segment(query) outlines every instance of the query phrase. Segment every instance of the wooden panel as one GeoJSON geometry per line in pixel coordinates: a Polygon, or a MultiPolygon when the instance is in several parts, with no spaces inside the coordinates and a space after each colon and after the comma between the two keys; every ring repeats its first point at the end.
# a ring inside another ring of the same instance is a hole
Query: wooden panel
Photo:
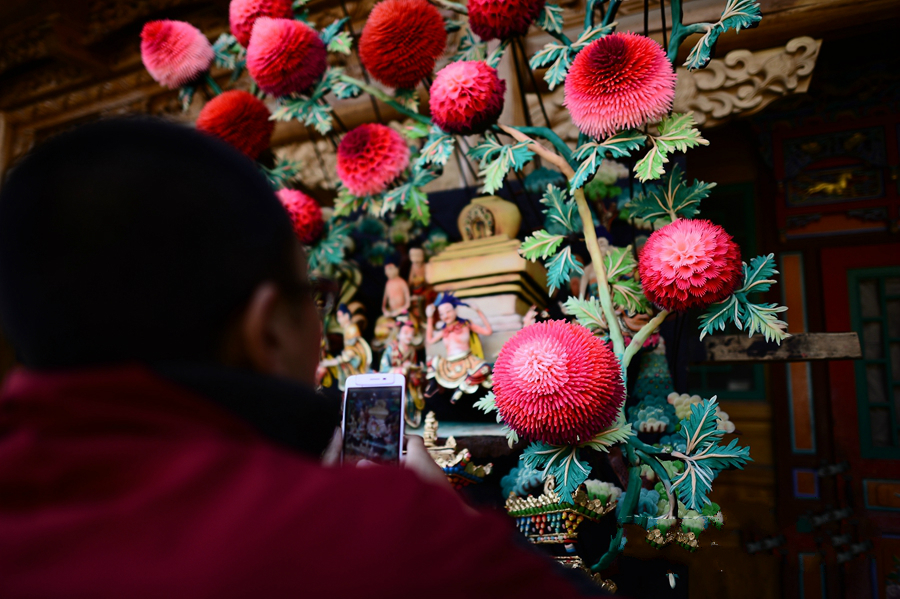
{"type": "Polygon", "coordinates": [[[704,341],[707,362],[797,362],[819,360],[857,359],[862,357],[858,336],[854,331],[844,333],[807,333],[795,335],[784,340],[780,346],[772,342],[767,342],[761,334],[750,337],[744,335],[724,335],[707,337],[704,341]]]}
{"type": "Polygon", "coordinates": [[[871,509],[892,510],[900,511],[900,481],[896,480],[879,480],[867,479],[863,481],[865,502],[867,508],[871,509]]]}
{"type": "Polygon", "coordinates": [[[801,593],[800,595],[802,599],[821,599],[826,598],[824,584],[824,574],[822,560],[820,554],[810,553],[802,553],[798,555],[800,563],[800,583],[801,593]]]}

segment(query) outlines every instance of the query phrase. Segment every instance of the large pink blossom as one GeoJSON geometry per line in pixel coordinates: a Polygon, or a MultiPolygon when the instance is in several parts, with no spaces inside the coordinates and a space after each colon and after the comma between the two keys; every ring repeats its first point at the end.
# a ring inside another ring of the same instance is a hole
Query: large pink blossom
{"type": "Polygon", "coordinates": [[[146,23],[141,31],[141,56],[145,67],[152,77],[160,84],[171,89],[180,87],[196,79],[210,68],[214,57],[212,46],[204,35],[197,28],[185,22],[168,20],[159,20],[146,23]]]}
{"type": "Polygon", "coordinates": [[[622,129],[639,127],[645,124],[658,121],[670,111],[674,97],[676,77],[662,47],[652,39],[631,32],[608,35],[595,41],[579,52],[569,70],[565,83],[565,102],[573,122],[581,132],[595,138],[609,136],[622,129]]]}
{"type": "Polygon", "coordinates": [[[305,92],[320,78],[327,68],[327,53],[324,43],[316,31],[302,22],[290,19],[277,19],[266,17],[259,17],[255,22],[247,51],[246,63],[248,71],[261,89],[270,94],[280,96],[305,92]]]}
{"type": "Polygon", "coordinates": [[[504,95],[506,87],[505,82],[498,77],[496,69],[481,61],[458,61],[449,64],[437,73],[430,90],[430,108],[433,122],[445,132],[466,135],[481,133],[496,121],[503,109],[504,95]]]}
{"type": "Polygon", "coordinates": [[[271,115],[264,103],[250,93],[240,90],[229,90],[213,98],[205,104],[196,121],[197,129],[220,139],[230,144],[254,160],[269,146],[275,123],[269,119],[271,115]]]}
{"type": "Polygon", "coordinates": [[[366,196],[380,193],[405,170],[409,163],[410,155],[409,148],[401,135],[389,127],[375,123],[368,123],[356,127],[344,136],[337,150],[337,173],[345,187],[355,196],[366,196]]]}
{"type": "Polygon", "coordinates": [[[493,387],[496,405],[504,422],[524,438],[558,444],[571,444],[585,442],[614,421],[625,398],[625,391],[618,360],[606,345],[582,326],[564,321],[546,321],[529,326],[516,333],[503,347],[493,369],[493,387]]]}
{"type": "Polygon", "coordinates": [[[723,229],[707,220],[693,220],[679,219],[653,233],[642,248],[639,261],[639,272],[645,295],[655,304],[670,311],[682,311],[695,307],[705,307],[730,295],[742,279],[742,265],[739,247],[723,229]]]}

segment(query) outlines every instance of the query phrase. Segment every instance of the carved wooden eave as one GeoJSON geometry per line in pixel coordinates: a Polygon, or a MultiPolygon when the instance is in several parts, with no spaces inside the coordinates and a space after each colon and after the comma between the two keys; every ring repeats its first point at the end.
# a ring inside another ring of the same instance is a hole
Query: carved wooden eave
{"type": "Polygon", "coordinates": [[[807,92],[821,45],[821,40],[815,40],[809,37],[799,37],[791,40],[784,46],[755,52],[736,50],[729,53],[722,59],[715,59],[703,70],[691,72],[679,67],[674,107],[675,112],[693,111],[697,123],[702,127],[714,127],[738,116],[748,116],[758,112],[774,101],[788,95],[807,92]]]}

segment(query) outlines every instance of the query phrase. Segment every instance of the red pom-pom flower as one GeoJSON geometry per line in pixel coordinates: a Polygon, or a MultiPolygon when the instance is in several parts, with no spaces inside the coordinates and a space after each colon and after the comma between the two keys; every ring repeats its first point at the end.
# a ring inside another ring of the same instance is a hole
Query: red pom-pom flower
{"type": "Polygon", "coordinates": [[[276,195],[288,212],[292,222],[294,230],[300,242],[305,245],[309,245],[316,241],[322,232],[324,225],[321,207],[314,199],[300,191],[285,188],[279,190],[276,195]]]}
{"type": "Polygon", "coordinates": [[[327,68],[327,51],[324,43],[316,31],[302,22],[289,19],[275,19],[267,17],[259,17],[255,22],[247,51],[246,62],[248,71],[261,89],[270,94],[280,96],[305,92],[320,78],[327,68]]]}
{"type": "Polygon", "coordinates": [[[742,278],[742,265],[739,247],[723,229],[707,220],[693,220],[679,219],[653,233],[642,248],[639,260],[639,271],[644,293],[654,304],[671,311],[682,311],[695,307],[704,307],[722,300],[731,294],[742,278]]]}
{"type": "Polygon", "coordinates": [[[472,31],[485,41],[496,39],[505,39],[525,34],[530,26],[540,14],[545,4],[545,0],[469,0],[468,5],[469,24],[472,31]]]}
{"type": "Polygon", "coordinates": [[[269,145],[275,122],[269,121],[270,113],[266,105],[248,92],[237,90],[229,90],[215,97],[205,104],[198,117],[196,124],[197,129],[214,136],[230,144],[251,158],[256,159],[269,145]]]}
{"type": "Polygon", "coordinates": [[[145,67],[152,77],[160,84],[171,89],[180,87],[192,81],[208,70],[214,58],[214,52],[207,38],[196,28],[186,22],[166,20],[146,22],[141,33],[141,56],[145,67]]]}
{"type": "Polygon", "coordinates": [[[436,61],[444,51],[447,37],[443,19],[437,9],[425,0],[384,0],[373,8],[362,31],[359,43],[360,58],[364,66],[373,77],[385,85],[395,88],[415,88],[420,80],[433,72],[436,61]]]}
{"type": "Polygon", "coordinates": [[[496,121],[503,109],[504,98],[506,83],[498,77],[496,69],[481,61],[458,61],[449,64],[438,72],[431,87],[429,101],[433,122],[444,131],[448,133],[468,135],[483,132],[496,121]]]}
{"type": "Polygon", "coordinates": [[[377,194],[385,190],[390,183],[405,170],[409,163],[410,151],[402,136],[390,127],[374,123],[367,123],[357,127],[344,136],[337,150],[337,173],[345,187],[355,196],[364,196],[377,194]]]}
{"type": "Polygon", "coordinates": [[[562,321],[546,321],[529,326],[516,333],[503,347],[493,368],[493,389],[496,405],[504,422],[524,438],[555,444],[572,444],[585,442],[614,421],[625,398],[625,390],[618,361],[606,344],[579,325],[562,321]]]}
{"type": "Polygon", "coordinates": [[[229,7],[229,17],[231,32],[240,44],[246,48],[249,44],[253,27],[257,18],[261,17],[284,18],[292,18],[292,0],[231,0],[229,7]]]}
{"type": "Polygon", "coordinates": [[[651,38],[628,32],[608,35],[593,42],[576,55],[565,82],[565,102],[573,122],[581,132],[595,138],[609,136],[622,129],[639,127],[649,122],[656,122],[666,115],[671,108],[674,97],[676,77],[662,47],[651,38]]]}

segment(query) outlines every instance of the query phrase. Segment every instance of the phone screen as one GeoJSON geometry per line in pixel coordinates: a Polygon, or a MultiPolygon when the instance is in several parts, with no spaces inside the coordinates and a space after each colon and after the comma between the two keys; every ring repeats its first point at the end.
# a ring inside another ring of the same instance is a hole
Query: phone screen
{"type": "Polygon", "coordinates": [[[399,463],[401,442],[402,404],[403,389],[399,385],[388,387],[349,387],[346,392],[344,436],[343,441],[343,463],[352,465],[363,459],[385,463],[399,463]]]}

